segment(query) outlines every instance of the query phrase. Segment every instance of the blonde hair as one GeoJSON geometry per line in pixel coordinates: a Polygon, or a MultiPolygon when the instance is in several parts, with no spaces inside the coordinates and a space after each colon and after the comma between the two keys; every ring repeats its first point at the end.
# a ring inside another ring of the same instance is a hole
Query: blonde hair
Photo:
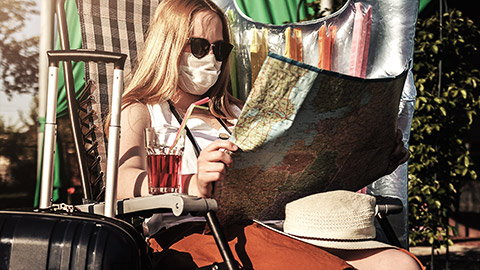
{"type": "MultiPolygon", "coordinates": [[[[122,104],[122,109],[134,103],[153,104],[168,100],[177,89],[179,60],[185,46],[193,30],[193,16],[200,11],[211,11],[217,14],[222,21],[223,37],[224,41],[230,42],[227,20],[222,10],[209,0],[162,0],[156,10],[155,15],[150,25],[144,45],[123,97],[122,104]]],[[[230,82],[229,61],[222,61],[221,72],[217,81],[204,96],[209,96],[211,101],[209,105],[211,113],[218,117],[229,119],[234,118],[230,103],[241,106],[242,102],[228,93],[228,87],[230,82]]]]}

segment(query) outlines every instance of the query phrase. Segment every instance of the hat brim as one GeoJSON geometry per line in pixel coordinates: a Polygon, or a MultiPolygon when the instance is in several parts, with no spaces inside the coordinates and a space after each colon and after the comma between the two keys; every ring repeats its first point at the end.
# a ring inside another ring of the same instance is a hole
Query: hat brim
{"type": "Polygon", "coordinates": [[[296,236],[287,233],[283,231],[283,227],[278,224],[269,224],[256,220],[252,220],[256,223],[276,232],[291,238],[304,242],[317,246],[326,248],[330,248],[348,250],[372,249],[383,248],[396,248],[393,246],[379,241],[371,240],[346,241],[334,240],[318,240],[306,239],[296,236]]]}

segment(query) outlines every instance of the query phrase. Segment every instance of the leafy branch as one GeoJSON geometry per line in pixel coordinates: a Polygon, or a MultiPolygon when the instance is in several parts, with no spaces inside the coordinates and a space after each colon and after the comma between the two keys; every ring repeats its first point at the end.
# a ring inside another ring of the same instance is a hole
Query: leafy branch
{"type": "Polygon", "coordinates": [[[480,81],[478,44],[480,44],[480,33],[476,25],[470,20],[463,17],[461,12],[453,10],[443,14],[441,27],[438,14],[430,18],[418,21],[415,42],[416,51],[413,70],[417,92],[415,114],[412,123],[410,146],[411,157],[409,161],[409,208],[410,244],[414,245],[427,242],[439,246],[450,244],[449,235],[455,232],[453,227],[448,224],[448,219],[458,205],[459,191],[465,181],[477,179],[477,175],[467,146],[466,135],[480,108],[480,98],[478,86],[480,81]]]}

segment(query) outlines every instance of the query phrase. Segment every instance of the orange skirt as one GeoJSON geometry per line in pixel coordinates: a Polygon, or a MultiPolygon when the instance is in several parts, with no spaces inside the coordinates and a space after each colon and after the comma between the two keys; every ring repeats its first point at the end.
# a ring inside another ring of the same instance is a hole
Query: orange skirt
{"type": "MultiPolygon", "coordinates": [[[[343,260],[318,247],[285,236],[255,223],[245,224],[238,224],[230,226],[224,229],[227,240],[234,256],[243,269],[269,270],[274,269],[355,269],[343,260]]],[[[223,260],[212,235],[202,233],[206,223],[191,223],[179,225],[166,231],[161,232],[149,239],[149,244],[153,251],[152,258],[156,267],[163,269],[193,269],[210,265],[216,262],[220,264],[223,260]]]]}

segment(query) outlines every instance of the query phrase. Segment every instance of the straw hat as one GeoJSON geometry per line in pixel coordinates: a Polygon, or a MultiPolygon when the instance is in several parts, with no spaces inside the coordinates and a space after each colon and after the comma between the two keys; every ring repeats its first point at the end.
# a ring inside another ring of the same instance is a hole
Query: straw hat
{"type": "Polygon", "coordinates": [[[283,226],[283,231],[272,228],[267,225],[257,222],[262,225],[266,226],[290,237],[322,247],[330,248],[354,250],[359,249],[392,248],[393,246],[374,240],[376,235],[376,230],[374,224],[376,199],[372,196],[364,194],[348,191],[338,190],[311,195],[291,202],[286,205],[286,217],[283,226]]]}

